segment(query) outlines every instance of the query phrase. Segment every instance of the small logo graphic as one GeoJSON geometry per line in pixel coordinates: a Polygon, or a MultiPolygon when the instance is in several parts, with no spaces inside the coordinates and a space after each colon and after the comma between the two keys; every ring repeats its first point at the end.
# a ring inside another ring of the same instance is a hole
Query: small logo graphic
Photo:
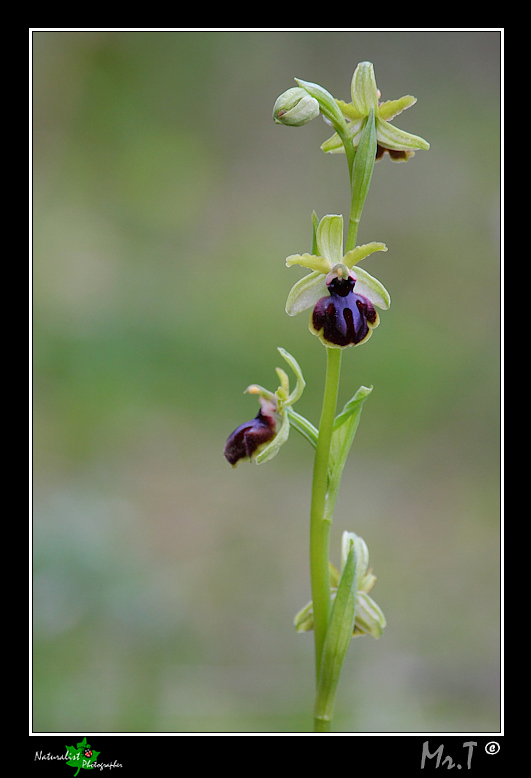
{"type": "Polygon", "coordinates": [[[496,741],[490,741],[485,745],[485,749],[486,753],[490,755],[494,755],[498,753],[500,750],[500,744],[496,741]]]}
{"type": "Polygon", "coordinates": [[[85,736],[82,741],[76,745],[78,747],[70,746],[66,746],[68,760],[66,763],[68,766],[77,768],[74,778],[78,775],[80,769],[92,769],[93,765],[97,760],[97,758],[101,752],[93,750],[87,741],[85,736]]]}

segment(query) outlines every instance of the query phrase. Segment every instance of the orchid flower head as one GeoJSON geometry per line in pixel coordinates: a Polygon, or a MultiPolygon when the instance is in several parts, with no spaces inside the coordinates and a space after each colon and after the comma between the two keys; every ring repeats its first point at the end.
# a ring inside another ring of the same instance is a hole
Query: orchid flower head
{"type": "MultiPolygon", "coordinates": [[[[347,103],[341,100],[336,101],[341,113],[348,123],[348,130],[351,135],[354,147],[358,145],[370,110],[374,108],[377,142],[376,159],[380,159],[387,151],[393,161],[407,161],[419,149],[427,150],[431,145],[422,138],[395,127],[389,122],[403,111],[416,103],[416,98],[410,95],[403,96],[397,100],[391,100],[381,103],[379,99],[381,94],[376,85],[373,65],[369,62],[360,62],[356,68],[351,82],[351,102],[347,103]]],[[[330,153],[344,152],[344,147],[340,135],[336,133],[321,145],[323,151],[330,153]]]]}
{"type": "Polygon", "coordinates": [[[278,348],[280,353],[295,373],[296,381],[295,387],[291,392],[288,375],[282,368],[275,368],[281,384],[276,391],[272,392],[256,384],[250,385],[244,392],[258,396],[260,409],[255,418],[238,426],[227,439],[224,449],[224,456],[234,468],[242,460],[255,461],[258,465],[275,457],[280,448],[288,439],[290,427],[290,419],[288,410],[301,396],[305,386],[305,382],[300,367],[294,357],[284,349],[278,348]]]}
{"type": "Polygon", "coordinates": [[[316,254],[298,254],[289,256],[286,260],[286,266],[299,265],[309,268],[311,272],[299,280],[291,289],[286,304],[286,311],[291,317],[307,309],[313,308],[309,329],[327,346],[340,348],[365,342],[379,323],[379,316],[375,309],[375,305],[384,310],[390,307],[390,296],[384,286],[375,278],[356,265],[363,259],[376,251],[387,251],[385,244],[374,242],[362,245],[343,253],[343,216],[330,214],[322,218],[316,230],[316,254]]]}

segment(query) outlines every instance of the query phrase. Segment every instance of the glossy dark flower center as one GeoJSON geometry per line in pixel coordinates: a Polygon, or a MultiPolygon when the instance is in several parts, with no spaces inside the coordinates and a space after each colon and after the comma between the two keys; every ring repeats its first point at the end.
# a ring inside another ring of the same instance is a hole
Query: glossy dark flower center
{"type": "Polygon", "coordinates": [[[337,277],[332,279],[328,285],[328,288],[331,294],[337,295],[341,297],[345,297],[352,292],[355,284],[355,280],[351,277],[345,278],[341,278],[337,277]]]}
{"type": "Polygon", "coordinates": [[[312,327],[324,342],[343,347],[360,343],[369,335],[369,326],[377,322],[377,315],[373,305],[367,298],[354,292],[355,280],[350,274],[348,278],[332,277],[328,283],[329,296],[321,298],[315,306],[312,316],[312,327]]]}
{"type": "Polygon", "coordinates": [[[224,450],[224,456],[231,465],[235,466],[240,459],[251,459],[258,449],[273,439],[276,433],[276,424],[274,416],[265,414],[261,409],[255,418],[237,427],[227,440],[224,450]]]}
{"type": "Polygon", "coordinates": [[[377,149],[375,157],[376,161],[382,159],[386,151],[394,162],[407,161],[410,157],[414,156],[414,152],[410,150],[401,150],[389,149],[377,143],[377,149]]]}

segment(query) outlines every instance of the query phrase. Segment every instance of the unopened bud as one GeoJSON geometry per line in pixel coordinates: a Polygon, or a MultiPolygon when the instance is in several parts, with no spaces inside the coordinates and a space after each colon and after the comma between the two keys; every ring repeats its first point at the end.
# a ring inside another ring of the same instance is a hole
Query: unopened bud
{"type": "Polygon", "coordinates": [[[274,105],[273,116],[275,122],[281,124],[292,126],[302,126],[318,116],[320,111],[319,104],[317,100],[313,97],[304,89],[300,87],[294,87],[289,89],[278,97],[274,105]]]}

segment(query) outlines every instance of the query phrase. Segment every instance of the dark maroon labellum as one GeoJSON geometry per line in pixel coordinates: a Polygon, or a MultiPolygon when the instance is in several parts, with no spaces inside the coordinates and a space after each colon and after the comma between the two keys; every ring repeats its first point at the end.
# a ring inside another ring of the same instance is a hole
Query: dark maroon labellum
{"type": "Polygon", "coordinates": [[[398,162],[403,161],[407,161],[410,157],[414,156],[414,152],[409,150],[399,150],[389,149],[377,144],[377,149],[375,157],[376,161],[382,159],[386,151],[392,160],[398,162]]]}
{"type": "Polygon", "coordinates": [[[343,347],[351,345],[356,345],[364,341],[370,335],[370,325],[375,326],[378,321],[378,316],[372,303],[365,297],[354,292],[355,278],[350,274],[348,278],[333,277],[328,284],[329,295],[319,299],[313,311],[311,323],[314,330],[323,340],[332,345],[343,347]]]}
{"type": "Polygon", "coordinates": [[[273,439],[276,433],[276,424],[273,416],[265,414],[260,410],[256,417],[252,420],[237,427],[227,440],[224,450],[224,455],[228,462],[234,467],[240,459],[252,458],[259,448],[273,439]]]}

